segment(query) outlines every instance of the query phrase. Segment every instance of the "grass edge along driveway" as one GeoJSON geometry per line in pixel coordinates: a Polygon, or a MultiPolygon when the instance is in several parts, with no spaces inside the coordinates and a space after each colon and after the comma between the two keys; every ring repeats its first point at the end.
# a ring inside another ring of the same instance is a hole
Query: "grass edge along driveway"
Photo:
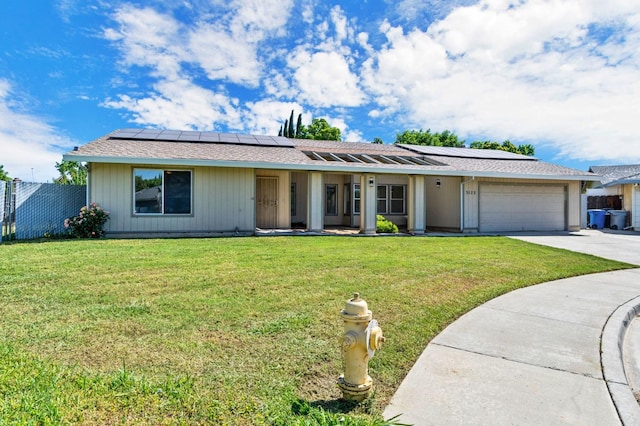
{"type": "Polygon", "coordinates": [[[118,240],[64,240],[0,244],[0,423],[81,424],[381,424],[381,410],[428,342],[460,315],[496,296],[521,287],[577,275],[627,268],[631,265],[500,237],[403,238],[303,237],[118,240]],[[356,406],[342,403],[335,382],[341,371],[339,340],[342,330],[340,310],[354,291],[359,291],[383,329],[388,342],[369,364],[376,388],[371,398],[356,406]]]}

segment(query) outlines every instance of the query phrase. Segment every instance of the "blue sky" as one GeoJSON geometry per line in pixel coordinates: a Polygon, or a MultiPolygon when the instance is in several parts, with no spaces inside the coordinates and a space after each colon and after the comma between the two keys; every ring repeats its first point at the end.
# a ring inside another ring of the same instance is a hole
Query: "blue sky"
{"type": "Polygon", "coordinates": [[[390,144],[405,129],[451,130],[466,141],[489,140],[534,144],[537,158],[584,170],[590,165],[640,163],[640,2],[627,0],[470,0],[450,1],[428,0],[374,1],[262,0],[107,1],[79,0],[24,0],[0,3],[0,162],[11,177],[40,181],[51,180],[63,153],[121,127],[150,127],[277,135],[279,126],[292,110],[303,113],[305,124],[320,116],[341,129],[345,141],[370,141],[377,136],[390,144]]]}

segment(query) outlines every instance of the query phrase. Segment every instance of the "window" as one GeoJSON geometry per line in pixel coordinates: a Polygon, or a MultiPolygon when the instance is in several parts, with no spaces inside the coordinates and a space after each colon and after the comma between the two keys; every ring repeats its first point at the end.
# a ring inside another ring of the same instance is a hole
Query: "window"
{"type": "Polygon", "coordinates": [[[360,184],[354,184],[353,187],[353,213],[356,214],[360,214],[360,205],[361,201],[360,192],[360,184]]]}
{"type": "Polygon", "coordinates": [[[326,195],[325,202],[325,214],[329,216],[335,216],[338,214],[337,195],[337,185],[333,184],[329,184],[325,186],[326,195]]]}
{"type": "Polygon", "coordinates": [[[390,188],[391,197],[390,200],[390,214],[405,214],[406,210],[405,205],[405,185],[391,185],[390,188]]]}
{"type": "Polygon", "coordinates": [[[388,210],[387,206],[388,196],[388,186],[384,185],[377,185],[377,214],[386,214],[388,210]]]}
{"type": "Polygon", "coordinates": [[[140,169],[134,169],[134,214],[142,215],[149,214],[191,214],[192,184],[191,179],[192,171],[176,170],[140,169]]]}
{"type": "Polygon", "coordinates": [[[296,183],[291,183],[291,187],[290,202],[291,203],[290,207],[291,213],[290,211],[291,216],[296,216],[296,183]]]}
{"type": "Polygon", "coordinates": [[[346,183],[348,184],[344,184],[343,190],[344,192],[343,201],[344,199],[343,213],[346,217],[351,215],[351,195],[350,184],[346,183]]]}
{"type": "Polygon", "coordinates": [[[406,185],[377,185],[377,214],[406,214],[406,185]]]}

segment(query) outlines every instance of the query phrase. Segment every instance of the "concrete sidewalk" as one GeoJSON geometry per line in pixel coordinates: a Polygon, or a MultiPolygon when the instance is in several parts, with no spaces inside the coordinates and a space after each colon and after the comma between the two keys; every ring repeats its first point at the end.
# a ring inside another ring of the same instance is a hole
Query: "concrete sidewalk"
{"type": "MultiPolygon", "coordinates": [[[[467,313],[430,342],[395,394],[383,415],[386,420],[399,414],[398,422],[419,425],[545,425],[564,424],[595,425],[640,424],[640,410],[625,379],[621,349],[627,326],[640,306],[640,268],[565,279],[517,290],[497,298],[467,313]]],[[[608,258],[617,253],[640,266],[640,238],[637,234],[613,236],[588,231],[572,234],[517,236],[537,243],[566,248],[582,241],[577,250],[597,255],[600,249],[608,258]]]]}

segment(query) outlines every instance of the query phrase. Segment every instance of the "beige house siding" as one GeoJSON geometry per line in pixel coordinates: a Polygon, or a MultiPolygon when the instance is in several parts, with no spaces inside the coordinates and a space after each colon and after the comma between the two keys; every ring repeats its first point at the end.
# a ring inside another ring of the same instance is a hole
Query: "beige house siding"
{"type": "MultiPolygon", "coordinates": [[[[629,226],[633,226],[634,216],[634,212],[638,212],[640,211],[637,206],[638,200],[634,200],[634,188],[638,188],[631,184],[624,184],[623,187],[623,209],[627,211],[627,222],[626,222],[629,226]],[[636,202],[636,206],[634,208],[634,201],[636,202]]],[[[640,195],[636,192],[636,198],[640,195]]]]}
{"type": "Polygon", "coordinates": [[[190,168],[164,166],[163,169],[192,170],[192,215],[164,215],[150,216],[133,214],[133,168],[154,168],[154,167],[118,164],[92,163],[90,167],[89,192],[90,201],[94,201],[110,212],[110,217],[105,226],[105,232],[143,233],[184,232],[230,232],[236,229],[243,231],[253,231],[255,227],[255,213],[254,204],[255,178],[253,169],[196,167],[190,168]]]}
{"type": "Polygon", "coordinates": [[[470,232],[477,232],[479,225],[479,187],[477,179],[468,179],[461,181],[465,183],[462,188],[463,192],[463,216],[464,220],[463,225],[463,231],[470,232]]]}
{"type": "Polygon", "coordinates": [[[460,230],[460,189],[461,177],[448,177],[426,176],[426,224],[427,228],[455,230],[460,230]]]}

